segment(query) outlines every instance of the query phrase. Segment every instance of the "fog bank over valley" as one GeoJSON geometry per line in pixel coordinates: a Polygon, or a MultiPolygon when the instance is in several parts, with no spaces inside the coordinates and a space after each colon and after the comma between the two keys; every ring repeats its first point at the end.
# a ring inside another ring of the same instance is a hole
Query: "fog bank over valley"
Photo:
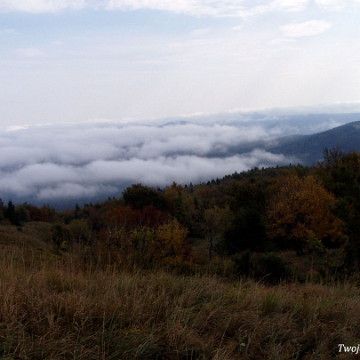
{"type": "Polygon", "coordinates": [[[263,167],[296,163],[298,159],[268,152],[257,147],[261,142],[292,134],[309,134],[326,130],[354,120],[358,120],[360,116],[352,114],[318,114],[314,115],[294,114],[288,115],[271,113],[265,114],[250,112],[233,112],[223,114],[197,115],[153,121],[151,125],[138,123],[119,123],[108,121],[92,121],[73,124],[68,123],[6,128],[0,132],[0,146],[2,154],[8,154],[0,158],[0,196],[6,202],[9,198],[18,203],[26,201],[41,205],[71,206],[78,202],[92,202],[105,199],[109,196],[120,196],[123,189],[131,184],[136,183],[162,188],[174,182],[182,184],[196,183],[222,177],[226,175],[247,170],[254,167],[263,167]]]}

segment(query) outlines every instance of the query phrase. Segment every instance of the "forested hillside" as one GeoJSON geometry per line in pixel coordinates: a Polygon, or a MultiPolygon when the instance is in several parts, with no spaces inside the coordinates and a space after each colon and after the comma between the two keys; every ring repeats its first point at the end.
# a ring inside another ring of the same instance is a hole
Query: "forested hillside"
{"type": "Polygon", "coordinates": [[[324,147],[339,147],[345,152],[355,151],[360,152],[360,121],[355,121],[326,131],[309,135],[298,135],[285,137],[269,142],[264,145],[265,149],[274,153],[297,157],[301,162],[303,164],[311,165],[321,160],[324,147]]]}
{"type": "Polygon", "coordinates": [[[17,226],[19,232],[26,222],[39,222],[51,224],[44,236],[56,251],[69,252],[76,248],[82,255],[83,259],[100,265],[113,264],[120,268],[133,267],[151,268],[156,265],[179,267],[191,271],[197,266],[214,263],[226,258],[233,263],[232,274],[258,277],[267,276],[269,281],[278,281],[291,277],[303,278],[309,274],[304,269],[297,274],[282,254],[287,253],[316,258],[315,266],[311,270],[319,279],[331,275],[341,277],[359,270],[358,260],[360,256],[360,155],[355,152],[344,154],[337,148],[325,149],[323,161],[312,167],[290,165],[285,167],[255,169],[226,176],[222,179],[213,179],[205,183],[181,186],[175,183],[163,189],[156,189],[137,184],[127,188],[119,198],[113,198],[103,203],[91,204],[65,211],[57,211],[49,206],[37,207],[26,203],[14,206],[11,200],[5,205],[1,203],[1,223],[17,226]],[[276,263],[277,269],[270,268],[276,263]]]}

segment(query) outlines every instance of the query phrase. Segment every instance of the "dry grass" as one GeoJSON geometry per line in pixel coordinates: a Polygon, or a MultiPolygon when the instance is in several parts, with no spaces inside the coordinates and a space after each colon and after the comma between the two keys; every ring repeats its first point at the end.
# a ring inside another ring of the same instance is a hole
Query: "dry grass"
{"type": "Polygon", "coordinates": [[[152,272],[123,272],[85,267],[75,258],[60,256],[45,259],[37,256],[27,259],[22,258],[29,252],[21,248],[8,246],[12,253],[3,252],[0,258],[0,359],[222,359],[333,359],[338,355],[338,343],[357,345],[360,334],[360,307],[359,288],[349,284],[341,284],[331,287],[315,284],[286,284],[270,287],[250,281],[233,282],[212,276],[177,276],[160,270],[152,272]]]}

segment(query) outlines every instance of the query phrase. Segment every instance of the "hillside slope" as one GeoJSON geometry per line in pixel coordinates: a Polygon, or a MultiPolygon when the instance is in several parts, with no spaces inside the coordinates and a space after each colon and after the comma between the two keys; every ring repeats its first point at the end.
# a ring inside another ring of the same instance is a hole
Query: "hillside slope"
{"type": "Polygon", "coordinates": [[[302,164],[310,165],[322,159],[324,147],[325,148],[339,147],[342,151],[347,152],[354,150],[358,152],[360,151],[360,121],[356,121],[351,123],[334,128],[333,129],[311,135],[299,135],[283,137],[264,144],[264,148],[272,153],[283,154],[287,156],[294,156],[299,159],[302,164]]]}

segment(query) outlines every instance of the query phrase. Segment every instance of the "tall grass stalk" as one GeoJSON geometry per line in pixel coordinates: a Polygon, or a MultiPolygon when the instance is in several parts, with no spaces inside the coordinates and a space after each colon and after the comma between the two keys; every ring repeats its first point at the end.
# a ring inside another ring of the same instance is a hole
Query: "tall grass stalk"
{"type": "Polygon", "coordinates": [[[181,276],[160,270],[150,271],[119,271],[114,268],[102,269],[84,265],[76,258],[69,256],[61,256],[50,258],[34,256],[28,257],[28,253],[20,248],[10,253],[0,255],[0,358],[5,359],[263,359],[331,359],[338,355],[338,343],[357,345],[359,337],[360,305],[359,290],[356,286],[346,283],[330,286],[318,284],[282,284],[270,287],[253,281],[226,281],[217,276],[205,275],[181,276]]]}

